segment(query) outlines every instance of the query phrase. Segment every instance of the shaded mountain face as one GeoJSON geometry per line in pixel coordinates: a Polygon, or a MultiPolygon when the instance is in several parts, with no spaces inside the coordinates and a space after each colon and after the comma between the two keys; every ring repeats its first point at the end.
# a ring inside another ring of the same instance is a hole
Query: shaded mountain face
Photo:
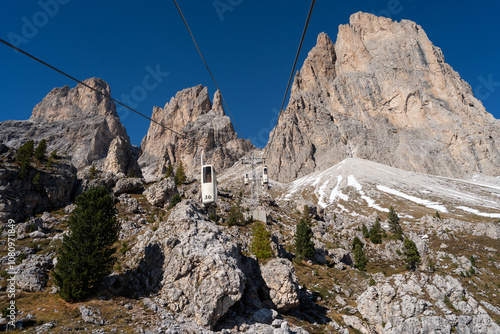
{"type": "Polygon", "coordinates": [[[179,135],[155,123],[151,123],[150,127],[141,144],[141,151],[139,159],[139,163],[144,174],[147,179],[153,179],[161,177],[165,172],[168,164],[177,165],[182,161],[186,174],[198,177],[201,153],[204,149],[204,163],[213,164],[217,171],[231,166],[246,152],[254,148],[250,141],[238,138],[229,117],[225,115],[219,91],[214,94],[213,106],[209,99],[207,87],[199,85],[194,87],[185,89],[177,93],[163,109],[158,107],[153,108],[152,119],[179,133],[179,135]]]}
{"type": "MultiPolygon", "coordinates": [[[[59,154],[66,154],[71,156],[71,162],[79,171],[95,162],[97,167],[105,171],[128,173],[132,171],[140,173],[129,138],[117,114],[114,102],[100,94],[78,83],[75,88],[71,89],[67,86],[60,88],[54,88],[40,103],[36,105],[29,120],[23,121],[6,121],[0,123],[0,142],[8,146],[17,148],[29,140],[34,140],[35,144],[43,139],[47,139],[48,151],[57,150],[59,154]]],[[[108,96],[111,95],[109,85],[104,81],[97,78],[91,78],[83,82],[108,96]]]]}
{"type": "Polygon", "coordinates": [[[265,152],[271,177],[282,182],[288,182],[315,171],[325,169],[347,158],[361,158],[412,171],[451,177],[466,177],[473,174],[498,175],[500,164],[500,122],[487,112],[480,101],[474,97],[471,88],[445,61],[442,51],[430,42],[422,28],[412,21],[395,22],[389,19],[359,12],[350,16],[350,24],[340,26],[335,45],[325,33],[318,35],[317,44],[310,52],[294,82],[289,103],[271,134],[265,152]]]}

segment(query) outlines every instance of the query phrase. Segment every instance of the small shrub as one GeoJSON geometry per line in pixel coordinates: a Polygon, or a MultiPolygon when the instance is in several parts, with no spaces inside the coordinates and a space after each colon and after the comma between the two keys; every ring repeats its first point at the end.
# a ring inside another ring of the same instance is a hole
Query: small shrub
{"type": "Polygon", "coordinates": [[[169,207],[170,209],[174,207],[179,203],[181,202],[181,198],[179,194],[177,193],[175,193],[172,198],[170,203],[170,207],[169,207]]]}
{"type": "Polygon", "coordinates": [[[53,151],[52,151],[50,155],[50,158],[54,160],[56,160],[58,157],[57,153],[57,149],[53,151]]]}
{"type": "Polygon", "coordinates": [[[92,164],[90,169],[89,171],[89,175],[90,179],[96,179],[98,177],[98,173],[99,173],[97,169],[94,164],[92,164]]]}
{"type": "Polygon", "coordinates": [[[448,308],[454,312],[457,312],[456,308],[453,305],[448,296],[448,295],[445,294],[444,297],[443,301],[448,308]]]}
{"type": "Polygon", "coordinates": [[[228,227],[235,226],[233,225],[244,226],[245,224],[244,217],[243,213],[239,204],[235,204],[237,205],[232,206],[229,213],[228,222],[228,227]]]}
{"type": "Polygon", "coordinates": [[[41,173],[37,172],[32,180],[32,184],[34,185],[38,185],[38,184],[40,181],[40,174],[41,173]]]}
{"type": "Polygon", "coordinates": [[[440,213],[437,211],[436,210],[434,217],[438,219],[441,219],[440,213]]]}
{"type": "Polygon", "coordinates": [[[213,213],[212,212],[209,216],[209,219],[214,222],[217,222],[218,221],[218,217],[217,214],[213,213]]]}
{"type": "Polygon", "coordinates": [[[373,286],[376,285],[376,281],[372,278],[370,278],[369,285],[369,286],[373,286]]]}
{"type": "Polygon", "coordinates": [[[476,265],[476,261],[473,255],[471,255],[470,258],[471,265],[474,267],[478,267],[476,265]]]}

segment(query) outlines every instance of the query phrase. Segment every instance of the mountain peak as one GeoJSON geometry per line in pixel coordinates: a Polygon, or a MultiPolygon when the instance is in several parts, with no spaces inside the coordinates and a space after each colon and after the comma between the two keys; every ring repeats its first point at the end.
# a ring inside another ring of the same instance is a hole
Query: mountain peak
{"type": "Polygon", "coordinates": [[[412,21],[404,20],[400,22],[366,13],[358,12],[351,16],[349,25],[340,25],[335,45],[323,32],[318,37],[318,43],[309,53],[292,87],[289,103],[273,131],[265,151],[270,167],[270,176],[280,181],[289,181],[312,172],[327,168],[349,157],[365,159],[411,171],[453,177],[462,177],[477,173],[497,175],[500,164],[500,134],[497,121],[484,108],[481,102],[474,97],[470,87],[445,61],[441,50],[432,44],[422,28],[412,21]]]}

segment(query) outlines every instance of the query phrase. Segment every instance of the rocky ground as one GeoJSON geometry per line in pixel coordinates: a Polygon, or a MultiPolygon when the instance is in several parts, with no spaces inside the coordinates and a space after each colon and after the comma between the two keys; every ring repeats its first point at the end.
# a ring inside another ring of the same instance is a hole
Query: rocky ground
{"type": "MultiPolygon", "coordinates": [[[[298,260],[294,255],[295,227],[301,217],[300,208],[276,204],[272,190],[261,189],[261,207],[267,211],[266,229],[270,232],[274,257],[267,260],[258,260],[250,251],[253,223],[228,227],[228,218],[231,208],[240,203],[244,212],[249,191],[240,179],[227,174],[221,176],[218,209],[209,212],[199,204],[199,183],[194,180],[177,187],[170,177],[149,185],[142,179],[103,173],[91,180],[87,169],[79,173],[80,181],[75,192],[80,192],[92,185],[105,185],[114,194],[121,229],[117,252],[118,259],[113,274],[106,278],[98,294],[81,303],[67,303],[58,296],[51,274],[74,204],[49,210],[18,221],[15,227],[17,283],[16,305],[19,331],[38,333],[46,332],[201,333],[306,333],[387,333],[418,332],[422,329],[444,333],[496,333],[500,331],[500,263],[499,250],[500,224],[490,219],[481,225],[424,215],[418,222],[402,222],[404,234],[414,240],[422,257],[422,265],[415,271],[406,270],[401,251],[403,244],[389,235],[377,246],[362,237],[361,226],[364,222],[369,228],[376,216],[354,218],[338,212],[313,208],[312,227],[316,252],[314,260],[298,260]],[[369,260],[366,272],[353,268],[352,240],[356,235],[362,240],[369,260]],[[170,199],[178,192],[183,200],[170,209],[170,199]]],[[[5,228],[1,240],[0,305],[3,309],[9,301],[5,292],[8,276],[7,232],[5,228]]]]}

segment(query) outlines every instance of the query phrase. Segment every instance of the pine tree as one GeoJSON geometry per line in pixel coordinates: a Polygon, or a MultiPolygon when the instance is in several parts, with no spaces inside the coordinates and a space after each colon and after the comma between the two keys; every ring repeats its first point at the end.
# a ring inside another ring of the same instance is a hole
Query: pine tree
{"type": "Polygon", "coordinates": [[[98,175],[99,171],[97,169],[94,164],[92,164],[89,171],[89,175],[90,179],[94,179],[98,177],[98,175]]]}
{"type": "Polygon", "coordinates": [[[42,162],[45,160],[45,156],[46,152],[47,144],[45,139],[42,139],[36,148],[34,152],[34,155],[36,159],[40,162],[42,162]]]}
{"type": "Polygon", "coordinates": [[[409,238],[405,238],[404,243],[404,247],[403,252],[405,256],[404,261],[407,263],[406,267],[409,271],[410,270],[414,271],[421,261],[420,259],[420,255],[417,248],[415,243],[411,240],[409,238]]]}
{"type": "Polygon", "coordinates": [[[312,231],[305,218],[301,218],[299,224],[297,225],[295,237],[295,249],[296,253],[299,258],[310,258],[315,255],[315,251],[314,244],[311,239],[312,237],[312,231]]]}
{"type": "Polygon", "coordinates": [[[71,215],[68,222],[70,233],[64,237],[57,264],[54,271],[55,284],[60,288],[60,296],[67,301],[79,301],[91,294],[98,286],[104,277],[110,274],[115,261],[114,254],[116,250],[113,244],[118,240],[119,226],[115,216],[115,210],[112,198],[105,187],[101,186],[91,188],[76,198],[75,202],[77,206],[71,215]]]}
{"type": "Polygon", "coordinates": [[[174,176],[173,167],[170,163],[169,163],[166,170],[165,175],[165,177],[172,177],[174,176]]]}
{"type": "Polygon", "coordinates": [[[28,173],[31,167],[30,161],[34,154],[34,144],[33,140],[29,140],[24,144],[20,147],[18,148],[16,156],[17,161],[21,164],[19,172],[19,176],[21,179],[25,179],[28,175],[28,173]]]}
{"type": "Polygon", "coordinates": [[[358,269],[363,271],[366,270],[366,267],[368,260],[363,250],[364,244],[358,237],[355,237],[353,241],[352,246],[354,254],[354,267],[358,269]]]}
{"type": "Polygon", "coordinates": [[[389,210],[388,219],[389,228],[391,233],[393,233],[396,239],[399,240],[403,240],[403,232],[401,227],[399,223],[400,219],[392,206],[391,206],[389,210]]]}
{"type": "Polygon", "coordinates": [[[354,250],[356,245],[360,244],[359,245],[363,248],[364,247],[364,243],[356,236],[353,240],[352,245],[352,249],[354,250]]]}
{"type": "Polygon", "coordinates": [[[182,161],[180,161],[175,173],[174,180],[176,185],[179,185],[185,182],[186,178],[186,177],[183,166],[182,161]]]}
{"type": "Polygon", "coordinates": [[[271,234],[266,229],[263,223],[257,222],[253,224],[252,232],[251,251],[258,259],[262,259],[271,258],[273,254],[272,255],[272,250],[270,240],[271,234]]]}
{"type": "Polygon", "coordinates": [[[245,225],[243,212],[242,211],[240,206],[239,203],[237,204],[232,206],[229,212],[228,223],[228,227],[235,226],[233,225],[243,226],[245,225]]]}
{"type": "Polygon", "coordinates": [[[369,234],[370,241],[374,244],[381,244],[382,242],[382,238],[381,229],[380,220],[378,217],[375,222],[370,229],[369,234]]]}
{"type": "Polygon", "coordinates": [[[362,229],[363,238],[369,238],[369,232],[365,224],[363,222],[362,229]]]}

